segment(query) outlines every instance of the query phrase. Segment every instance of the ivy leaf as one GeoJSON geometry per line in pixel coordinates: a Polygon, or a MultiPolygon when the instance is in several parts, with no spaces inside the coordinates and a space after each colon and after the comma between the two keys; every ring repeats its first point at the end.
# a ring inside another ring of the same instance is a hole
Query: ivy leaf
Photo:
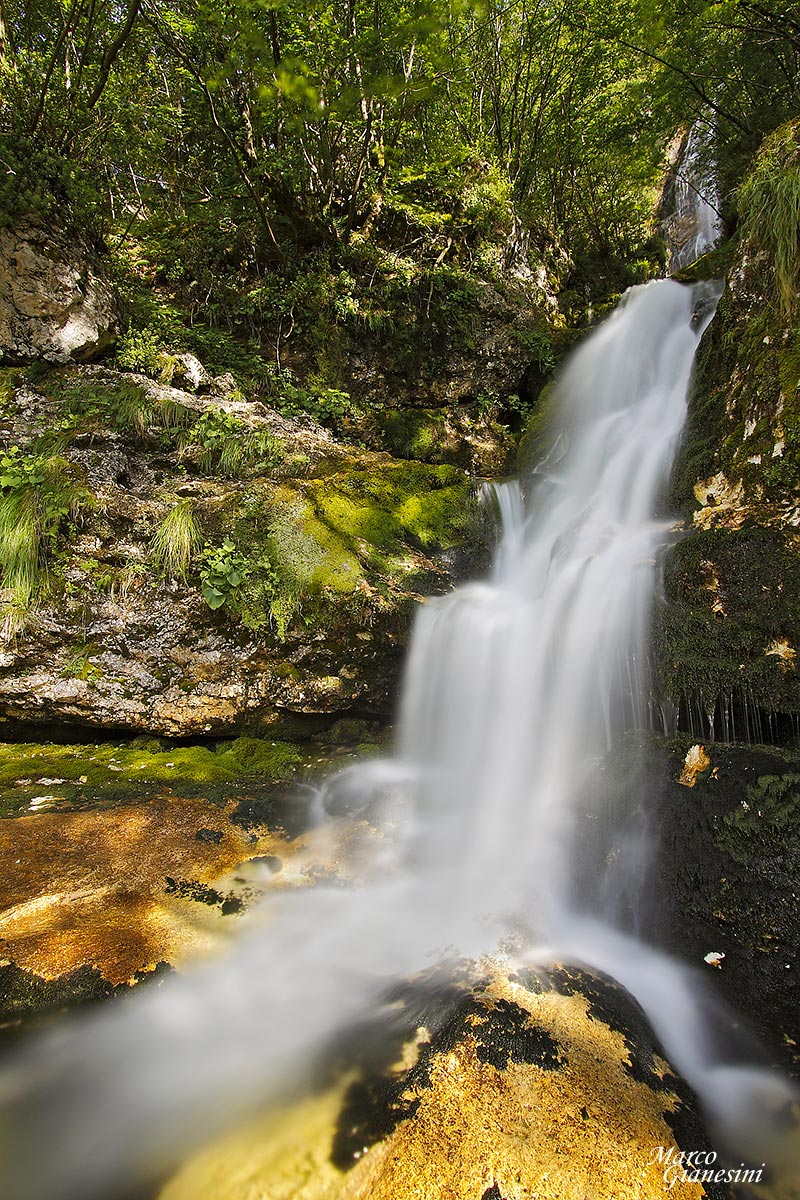
{"type": "Polygon", "coordinates": [[[225,595],[216,588],[208,581],[203,580],[201,584],[201,590],[206,603],[213,610],[220,608],[225,603],[225,595]]]}

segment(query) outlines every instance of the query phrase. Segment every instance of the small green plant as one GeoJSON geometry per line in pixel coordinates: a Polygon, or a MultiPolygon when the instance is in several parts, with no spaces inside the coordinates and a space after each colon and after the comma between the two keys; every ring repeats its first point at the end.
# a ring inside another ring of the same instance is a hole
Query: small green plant
{"type": "Polygon", "coordinates": [[[175,368],[175,358],[164,351],[160,336],[153,328],[148,327],[141,329],[132,328],[120,336],[117,346],[116,357],[118,366],[125,370],[140,372],[162,382],[169,382],[172,378],[175,368]]]}
{"type": "Polygon", "coordinates": [[[160,523],[153,536],[151,543],[151,557],[154,565],[166,575],[175,578],[185,578],[193,556],[199,548],[201,540],[201,533],[194,515],[192,502],[189,498],[178,501],[168,512],[160,523]]]}
{"type": "Polygon", "coordinates": [[[202,414],[183,438],[183,454],[195,450],[198,465],[203,472],[209,474],[215,471],[229,477],[236,477],[246,470],[277,463],[282,456],[283,448],[281,441],[264,428],[252,429],[237,417],[222,410],[211,408],[202,414]]]}
{"type": "Polygon", "coordinates": [[[123,568],[112,582],[110,593],[112,600],[119,604],[125,602],[132,592],[141,588],[148,574],[146,565],[141,562],[130,562],[123,568]]]}
{"type": "Polygon", "coordinates": [[[267,552],[250,557],[238,550],[232,538],[226,537],[218,547],[208,542],[201,554],[201,591],[204,599],[210,608],[217,609],[227,604],[250,629],[258,630],[267,622],[271,604],[279,592],[279,576],[267,552]]]}
{"type": "Polygon", "coordinates": [[[84,645],[73,649],[64,660],[61,670],[62,678],[80,679],[89,683],[96,683],[102,676],[102,670],[90,661],[90,650],[84,645]]]}
{"type": "Polygon", "coordinates": [[[202,564],[201,579],[201,591],[205,601],[211,609],[217,609],[223,606],[249,575],[251,568],[245,555],[238,550],[234,541],[226,537],[220,546],[207,543],[200,556],[202,564]]]}
{"type": "Polygon", "coordinates": [[[132,381],[110,383],[78,375],[66,375],[52,382],[46,393],[58,402],[66,414],[39,442],[40,447],[46,447],[51,454],[63,450],[77,433],[92,434],[109,427],[144,438],[150,431],[162,429],[171,442],[174,431],[187,427],[196,416],[193,411],[169,398],[151,394],[146,388],[132,381]]]}
{"type": "Polygon", "coordinates": [[[283,416],[294,418],[309,416],[324,426],[340,432],[346,428],[347,423],[357,421],[363,414],[347,391],[321,385],[304,387],[298,384],[290,371],[284,370],[273,375],[270,402],[283,416]]]}
{"type": "Polygon", "coordinates": [[[740,807],[724,817],[721,833],[723,841],[733,858],[742,863],[748,862],[752,857],[756,848],[779,848],[787,832],[795,827],[800,806],[800,775],[793,772],[778,776],[760,776],[756,784],[747,788],[747,798],[740,807]]]}

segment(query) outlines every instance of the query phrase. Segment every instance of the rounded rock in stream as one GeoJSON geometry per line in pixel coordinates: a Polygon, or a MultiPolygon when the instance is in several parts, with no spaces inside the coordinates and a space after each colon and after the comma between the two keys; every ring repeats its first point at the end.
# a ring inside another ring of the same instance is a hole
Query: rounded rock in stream
{"type": "Polygon", "coordinates": [[[684,1182],[679,1172],[671,1188],[664,1176],[681,1152],[713,1150],[690,1093],[658,1055],[644,1015],[620,988],[604,979],[567,969],[517,975],[494,970],[475,985],[404,985],[391,996],[393,1029],[358,1028],[347,1051],[338,1050],[339,1082],[282,1112],[272,1113],[193,1158],[163,1187],[158,1200],[387,1200],[524,1200],[585,1200],[586,1196],[632,1200],[723,1198],[733,1195],[728,1186],[684,1182]]]}

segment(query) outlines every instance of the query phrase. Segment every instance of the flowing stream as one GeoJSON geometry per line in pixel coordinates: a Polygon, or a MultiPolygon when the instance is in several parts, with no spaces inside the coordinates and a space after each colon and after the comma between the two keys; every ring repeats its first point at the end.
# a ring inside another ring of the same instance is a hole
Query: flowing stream
{"type": "MultiPolygon", "coordinates": [[[[329,781],[318,796],[317,845],[331,849],[359,815],[377,830],[349,852],[350,883],[271,893],[223,957],[37,1040],[0,1074],[0,1143],[9,1193],[17,1200],[62,1200],[112,1194],[171,1164],[181,1151],[266,1100],[285,1098],[311,1074],[319,1049],[339,1030],[379,1007],[390,983],[452,957],[494,954],[512,928],[531,962],[575,961],[615,976],[642,1004],[673,1063],[699,1095],[714,1126],[736,1141],[793,1096],[787,1084],[772,1071],[717,1060],[707,1012],[693,975],[615,924],[616,882],[604,908],[582,909],[579,870],[580,813],[591,803],[593,771],[621,731],[647,723],[647,638],[660,555],[671,534],[659,508],[683,424],[694,351],[714,307],[707,288],[699,291],[665,279],[631,290],[617,311],[572,357],[558,385],[548,455],[523,492],[513,483],[496,490],[504,528],[491,577],[421,606],[408,659],[396,757],[347,769],[329,781]]],[[[626,878],[647,870],[643,841],[620,830],[626,878]]]]}

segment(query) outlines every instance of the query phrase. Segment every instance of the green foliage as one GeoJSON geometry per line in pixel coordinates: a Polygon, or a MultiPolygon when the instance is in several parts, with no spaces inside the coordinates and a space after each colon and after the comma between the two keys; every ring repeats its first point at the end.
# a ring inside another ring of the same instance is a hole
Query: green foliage
{"type": "Polygon", "coordinates": [[[161,382],[169,382],[172,376],[173,368],[172,360],[164,351],[160,338],[153,328],[131,329],[121,335],[117,343],[116,360],[119,367],[125,370],[141,372],[161,382]]]}
{"type": "Polygon", "coordinates": [[[752,168],[738,190],[737,197],[743,236],[755,246],[767,250],[773,260],[782,309],[788,317],[797,303],[798,285],[800,281],[800,118],[787,123],[766,138],[752,168]]]}
{"type": "Polygon", "coordinates": [[[227,537],[219,547],[207,543],[200,557],[202,565],[201,580],[201,589],[203,598],[211,609],[221,608],[248,575],[248,565],[246,557],[236,549],[236,544],[227,537]]]}
{"type": "MultiPolygon", "coordinates": [[[[189,324],[222,325],[244,346],[263,324],[263,283],[311,254],[333,251],[374,236],[400,258],[412,252],[433,264],[491,271],[525,254],[523,234],[552,233],[568,244],[576,261],[591,256],[609,292],[618,260],[635,262],[637,276],[649,272],[649,222],[668,139],[696,116],[713,120],[726,188],[732,188],[762,136],[797,112],[800,99],[796,13],[790,0],[655,8],[648,0],[496,4],[432,5],[425,0],[357,0],[345,6],[322,0],[312,10],[295,0],[271,8],[260,4],[95,4],[4,0],[0,41],[0,213],[78,218],[122,255],[139,240],[151,248],[148,283],[181,292],[190,310],[189,324]]],[[[385,325],[393,316],[344,288],[335,300],[336,318],[385,325]]],[[[156,369],[144,335],[151,322],[146,318],[122,350],[130,361],[156,369]]],[[[280,313],[282,339],[308,306],[287,299],[280,313]]]]}
{"type": "Polygon", "coordinates": [[[236,612],[237,602],[244,585],[256,574],[259,583],[267,594],[273,594],[277,587],[277,576],[267,554],[247,555],[237,549],[236,543],[227,536],[220,545],[206,544],[200,556],[201,566],[201,591],[206,604],[212,609],[217,609],[226,604],[236,612]]]}
{"type": "Polygon", "coordinates": [[[229,477],[238,477],[243,471],[269,467],[280,461],[283,455],[283,444],[265,428],[251,428],[240,419],[222,410],[211,408],[201,415],[184,437],[182,453],[194,452],[201,471],[208,474],[216,472],[229,477]]]}
{"type": "Polygon", "coordinates": [[[271,404],[284,416],[293,418],[309,416],[320,424],[341,433],[347,431],[348,423],[357,421],[361,412],[348,393],[339,389],[323,386],[299,386],[290,371],[283,370],[273,376],[269,399],[271,404]]]}
{"type": "Polygon", "coordinates": [[[168,576],[180,578],[185,578],[191,561],[201,542],[201,532],[194,515],[193,503],[189,498],[178,501],[168,512],[159,525],[153,536],[151,544],[151,557],[154,565],[168,576]]]}
{"type": "Polygon", "coordinates": [[[77,515],[80,506],[90,502],[90,495],[76,476],[74,468],[60,457],[32,455],[13,445],[0,456],[0,564],[4,596],[0,610],[3,637],[9,638],[23,628],[37,595],[46,585],[49,561],[64,523],[77,515]]]}

